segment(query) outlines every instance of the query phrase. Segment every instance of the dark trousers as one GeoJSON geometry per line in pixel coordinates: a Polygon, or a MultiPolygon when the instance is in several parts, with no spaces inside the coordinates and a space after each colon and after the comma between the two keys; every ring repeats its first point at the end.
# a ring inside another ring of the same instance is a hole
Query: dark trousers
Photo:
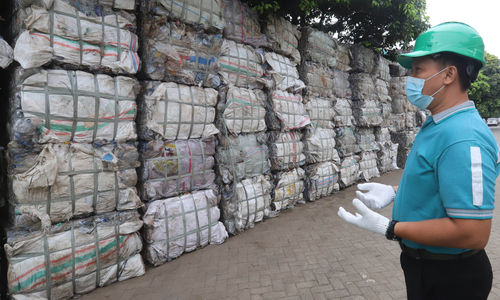
{"type": "Polygon", "coordinates": [[[483,299],[487,299],[492,286],[492,280],[493,276],[490,262],[485,251],[483,250],[474,255],[466,258],[455,260],[426,260],[413,258],[402,252],[400,258],[402,268],[404,272],[407,291],[407,298],[410,300],[426,300],[437,299],[441,300],[452,299],[465,299],[470,300],[483,299]]]}

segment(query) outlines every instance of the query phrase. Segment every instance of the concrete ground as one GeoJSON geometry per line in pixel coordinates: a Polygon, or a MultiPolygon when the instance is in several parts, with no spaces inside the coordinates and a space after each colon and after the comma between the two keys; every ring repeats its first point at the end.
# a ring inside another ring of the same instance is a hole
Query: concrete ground
{"type": "MultiPolygon", "coordinates": [[[[337,215],[338,206],[342,206],[350,211],[354,211],[351,203],[356,187],[350,187],[332,196],[285,211],[279,217],[267,220],[244,233],[230,238],[222,245],[206,247],[184,255],[162,266],[148,269],[144,276],[100,288],[80,299],[113,299],[262,299],[406,299],[406,294],[403,275],[399,263],[400,248],[396,242],[387,241],[385,237],[359,229],[342,221],[337,215]]],[[[491,236],[486,248],[495,274],[490,299],[500,299],[500,209],[496,209],[491,236]]],[[[402,172],[398,169],[372,181],[397,185],[402,172]]],[[[496,203],[500,203],[500,176],[497,181],[496,203]]],[[[500,127],[491,128],[500,144],[500,127]]],[[[382,209],[382,213],[390,218],[392,206],[382,209]]]]}

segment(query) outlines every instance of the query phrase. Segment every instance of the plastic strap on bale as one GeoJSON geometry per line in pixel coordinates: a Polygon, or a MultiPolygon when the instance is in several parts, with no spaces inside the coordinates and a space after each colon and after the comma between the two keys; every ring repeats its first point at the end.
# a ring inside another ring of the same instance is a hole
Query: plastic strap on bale
{"type": "Polygon", "coordinates": [[[47,297],[47,299],[51,299],[52,281],[51,269],[50,252],[48,241],[47,233],[43,233],[43,244],[45,263],[45,276],[46,280],[45,282],[47,297]]]}

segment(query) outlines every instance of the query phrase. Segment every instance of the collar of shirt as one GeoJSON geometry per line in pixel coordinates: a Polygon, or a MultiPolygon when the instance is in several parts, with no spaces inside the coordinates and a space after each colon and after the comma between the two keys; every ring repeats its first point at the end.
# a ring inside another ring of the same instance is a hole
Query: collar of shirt
{"type": "Polygon", "coordinates": [[[435,124],[439,124],[441,122],[445,119],[461,111],[472,109],[475,109],[475,105],[474,102],[470,100],[452,107],[436,114],[431,116],[429,119],[431,119],[435,124]]]}

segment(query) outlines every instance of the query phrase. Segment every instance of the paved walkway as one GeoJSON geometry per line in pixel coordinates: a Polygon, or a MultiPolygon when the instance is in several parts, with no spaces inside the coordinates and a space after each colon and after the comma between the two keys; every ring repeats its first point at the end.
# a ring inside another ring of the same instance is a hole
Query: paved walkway
{"type": "MultiPolygon", "coordinates": [[[[403,274],[399,264],[400,249],[397,243],[388,241],[383,237],[344,223],[337,215],[338,206],[343,206],[352,212],[351,202],[356,187],[351,187],[336,194],[313,203],[304,204],[283,213],[277,218],[269,219],[242,234],[230,238],[222,245],[206,247],[184,255],[160,267],[148,269],[145,276],[118,283],[98,289],[80,299],[111,299],[258,299],[406,299],[403,274]]],[[[489,299],[500,299],[500,209],[496,209],[492,232],[487,249],[494,271],[494,285],[489,299]]],[[[377,182],[397,185],[402,171],[394,171],[373,180],[377,182]]],[[[391,216],[391,206],[381,211],[384,215],[391,216]]],[[[500,193],[496,192],[496,202],[500,204],[500,193]]],[[[500,177],[496,186],[500,186],[500,177]]]]}

